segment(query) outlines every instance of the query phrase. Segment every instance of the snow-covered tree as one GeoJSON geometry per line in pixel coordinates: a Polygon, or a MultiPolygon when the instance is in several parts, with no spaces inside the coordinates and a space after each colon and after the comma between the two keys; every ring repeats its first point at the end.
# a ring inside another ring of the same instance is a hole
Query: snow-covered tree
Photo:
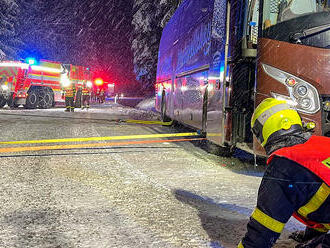
{"type": "Polygon", "coordinates": [[[19,6],[15,0],[0,0],[0,60],[18,59],[18,50],[21,45],[21,42],[17,35],[17,31],[19,10],[19,6]]]}
{"type": "Polygon", "coordinates": [[[135,0],[133,7],[133,14],[134,12],[132,23],[134,27],[134,30],[132,42],[132,48],[134,55],[134,69],[137,79],[142,82],[145,88],[153,88],[153,86],[155,79],[157,68],[158,49],[162,31],[163,28],[174,13],[181,1],[182,0],[135,0]]]}

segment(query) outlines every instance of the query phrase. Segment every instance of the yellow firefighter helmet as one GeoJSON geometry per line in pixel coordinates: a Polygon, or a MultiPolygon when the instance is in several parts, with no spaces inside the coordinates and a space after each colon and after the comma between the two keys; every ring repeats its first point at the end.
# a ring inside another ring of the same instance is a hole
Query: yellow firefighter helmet
{"type": "Polygon", "coordinates": [[[253,114],[251,121],[251,127],[253,133],[261,144],[263,147],[271,139],[277,138],[281,136],[290,134],[299,130],[302,130],[302,122],[300,117],[298,113],[294,107],[290,106],[287,102],[283,100],[279,100],[272,98],[267,98],[258,105],[253,114]]]}

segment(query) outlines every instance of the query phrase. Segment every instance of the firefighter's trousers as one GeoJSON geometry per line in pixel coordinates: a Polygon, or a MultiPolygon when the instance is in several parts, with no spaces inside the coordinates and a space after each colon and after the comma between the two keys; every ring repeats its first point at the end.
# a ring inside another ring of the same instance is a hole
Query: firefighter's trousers
{"type": "Polygon", "coordinates": [[[66,111],[72,111],[73,113],[74,109],[74,97],[65,97],[66,111]]]}
{"type": "Polygon", "coordinates": [[[82,106],[83,108],[87,108],[87,110],[90,106],[90,96],[88,95],[83,95],[82,98],[82,106]]]}

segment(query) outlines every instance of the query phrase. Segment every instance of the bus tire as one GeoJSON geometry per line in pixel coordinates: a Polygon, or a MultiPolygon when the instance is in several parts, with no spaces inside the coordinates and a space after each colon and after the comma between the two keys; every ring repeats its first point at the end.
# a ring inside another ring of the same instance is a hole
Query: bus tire
{"type": "Polygon", "coordinates": [[[163,122],[167,122],[171,121],[171,118],[166,115],[166,103],[165,96],[165,92],[163,92],[163,94],[161,106],[161,118],[163,122]]]}
{"type": "Polygon", "coordinates": [[[53,94],[51,89],[41,89],[39,92],[38,104],[39,108],[45,109],[50,108],[52,107],[54,100],[53,94]]]}
{"type": "Polygon", "coordinates": [[[37,100],[39,99],[38,92],[36,89],[32,89],[28,94],[28,95],[26,99],[26,103],[24,107],[28,109],[33,109],[37,108],[38,104],[39,101],[37,100]]]}
{"type": "Polygon", "coordinates": [[[0,95],[0,108],[2,108],[6,105],[7,101],[5,97],[2,95],[0,95]]]}
{"type": "Polygon", "coordinates": [[[233,149],[232,151],[231,147],[226,147],[220,146],[216,144],[215,144],[208,140],[205,140],[201,142],[201,145],[202,149],[203,149],[209,153],[210,153],[217,156],[226,157],[231,157],[233,154],[233,149]]]}

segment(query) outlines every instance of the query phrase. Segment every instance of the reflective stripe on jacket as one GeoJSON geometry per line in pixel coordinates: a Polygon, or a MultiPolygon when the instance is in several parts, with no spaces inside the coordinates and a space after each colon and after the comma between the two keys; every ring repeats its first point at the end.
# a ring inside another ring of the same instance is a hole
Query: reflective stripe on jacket
{"type": "Polygon", "coordinates": [[[257,207],[253,213],[247,226],[248,231],[238,247],[253,248],[260,247],[265,248],[273,246],[280,234],[285,224],[292,215],[298,218],[300,221],[321,232],[328,232],[330,229],[330,188],[326,183],[324,175],[317,176],[320,171],[319,167],[328,168],[328,158],[330,155],[329,142],[330,138],[312,136],[308,141],[303,144],[281,149],[272,154],[268,162],[269,165],[266,170],[259,188],[258,194],[257,207]]]}
{"type": "Polygon", "coordinates": [[[308,219],[308,215],[316,210],[321,207],[321,206],[330,195],[330,187],[329,189],[330,181],[330,138],[321,136],[312,136],[309,140],[303,144],[301,144],[290,147],[283,148],[276,151],[270,156],[267,162],[268,164],[275,156],[284,157],[296,162],[303,166],[322,179],[324,182],[316,193],[309,201],[306,205],[301,207],[293,215],[297,220],[310,227],[316,229],[320,231],[326,231],[330,229],[330,223],[319,223],[308,219]]]}
{"type": "Polygon", "coordinates": [[[65,97],[74,97],[76,92],[75,88],[73,87],[69,87],[71,88],[66,88],[64,89],[65,95],[65,97]]]}
{"type": "Polygon", "coordinates": [[[88,88],[82,88],[82,95],[90,95],[90,89],[88,88]]]}

